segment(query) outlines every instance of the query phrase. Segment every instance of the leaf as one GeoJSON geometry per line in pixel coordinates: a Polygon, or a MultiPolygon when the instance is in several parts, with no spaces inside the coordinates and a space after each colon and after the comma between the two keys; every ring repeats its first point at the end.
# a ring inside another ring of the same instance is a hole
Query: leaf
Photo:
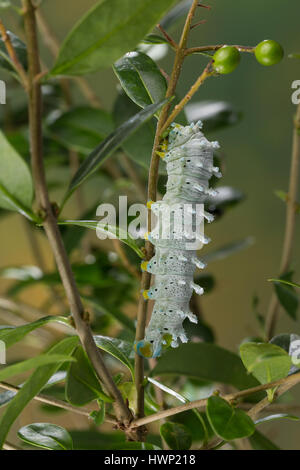
{"type": "Polygon", "coordinates": [[[23,373],[27,371],[44,365],[56,363],[58,364],[73,360],[69,356],[54,354],[56,355],[41,354],[39,356],[22,361],[12,365],[1,368],[0,373],[0,381],[4,381],[13,376],[23,373]]]}
{"type": "Polygon", "coordinates": [[[298,416],[296,416],[284,413],[277,413],[279,414],[274,414],[266,416],[255,421],[255,425],[260,424],[265,422],[269,422],[274,420],[283,419],[289,419],[295,421],[299,421],[300,419],[298,416]]]}
{"type": "MultiPolygon", "coordinates": [[[[148,171],[150,166],[151,157],[156,128],[155,118],[149,120],[129,138],[123,142],[122,147],[126,153],[133,161],[141,166],[148,171]]],[[[129,98],[125,93],[120,92],[115,103],[113,113],[116,124],[120,125],[129,119],[137,113],[139,109],[137,105],[132,101],[129,98]]],[[[165,174],[166,172],[164,165],[160,165],[160,172],[165,174]]]]}
{"type": "Polygon", "coordinates": [[[101,426],[104,423],[105,419],[105,406],[103,402],[98,401],[100,408],[100,410],[95,410],[91,412],[90,416],[93,420],[94,422],[97,426],[101,426]]]}
{"type": "Polygon", "coordinates": [[[85,352],[81,346],[78,346],[72,356],[77,361],[72,363],[68,371],[66,385],[66,397],[71,404],[75,406],[82,406],[96,399],[100,399],[107,402],[112,402],[112,399],[104,393],[96,376],[93,368],[85,352]]]}
{"type": "Polygon", "coordinates": [[[108,135],[114,130],[113,121],[111,115],[106,111],[87,106],[79,106],[62,114],[57,118],[48,123],[47,129],[61,144],[68,148],[87,155],[108,135]]]}
{"type": "Polygon", "coordinates": [[[53,424],[47,423],[33,423],[28,425],[21,428],[18,432],[18,437],[27,443],[40,448],[55,450],[73,450],[73,444],[72,439],[69,433],[63,428],[59,426],[53,424]]]}
{"type": "Polygon", "coordinates": [[[250,443],[254,450],[280,450],[280,448],[266,437],[266,436],[261,433],[257,431],[255,431],[249,438],[250,443]]]}
{"type": "Polygon", "coordinates": [[[111,338],[106,336],[96,335],[95,334],[94,338],[96,345],[101,349],[105,351],[113,356],[125,365],[130,371],[133,378],[134,378],[134,368],[132,363],[129,358],[133,350],[132,344],[126,341],[115,338],[111,338]]]}
{"type": "Polygon", "coordinates": [[[287,352],[278,346],[268,343],[258,343],[248,342],[250,343],[245,343],[240,346],[240,352],[243,363],[249,372],[253,374],[260,383],[264,384],[278,380],[287,376],[291,366],[291,360],[287,352]]]}
{"type": "Polygon", "coordinates": [[[206,412],[210,424],[217,435],[226,441],[247,437],[254,433],[255,429],[255,425],[249,416],[242,410],[237,408],[233,408],[227,401],[217,396],[212,396],[208,398],[206,412]]]}
{"type": "Polygon", "coordinates": [[[160,376],[164,374],[181,375],[198,378],[202,380],[230,384],[239,389],[249,388],[257,385],[257,381],[253,377],[249,376],[240,359],[237,355],[214,344],[208,343],[191,343],[184,344],[175,349],[167,350],[163,356],[159,358],[157,364],[151,372],[150,376],[160,376]]]}
{"type": "Polygon", "coordinates": [[[71,327],[68,317],[58,316],[48,316],[39,319],[34,322],[23,325],[16,327],[9,327],[5,328],[1,327],[0,332],[0,340],[4,341],[7,348],[21,340],[28,334],[36,329],[44,326],[51,322],[57,322],[71,327]]]}
{"type": "Polygon", "coordinates": [[[232,104],[224,101],[219,101],[207,100],[188,104],[185,109],[186,115],[189,122],[196,122],[200,119],[203,123],[203,129],[204,133],[212,132],[220,129],[226,127],[233,125],[239,122],[241,118],[241,113],[236,110],[232,104]]]}
{"type": "Polygon", "coordinates": [[[176,22],[187,14],[193,2],[193,0],[184,0],[178,3],[169,13],[168,11],[167,15],[161,20],[160,24],[164,29],[168,29],[176,23],[176,22]]]}
{"type": "MultiPolygon", "coordinates": [[[[22,64],[25,69],[27,68],[27,52],[25,43],[19,39],[16,35],[9,31],[6,31],[9,37],[13,47],[21,64],[22,64]]],[[[16,77],[18,76],[15,70],[15,66],[13,62],[8,54],[6,47],[2,39],[0,37],[0,67],[5,69],[9,71],[14,73],[12,74],[16,77]]]]}
{"type": "Polygon", "coordinates": [[[169,44],[168,40],[162,36],[154,34],[148,34],[142,41],[143,43],[148,44],[169,44]]]}
{"type": "Polygon", "coordinates": [[[205,263],[209,263],[213,261],[218,261],[226,258],[237,252],[242,250],[250,246],[254,243],[254,241],[253,237],[247,237],[245,239],[227,244],[222,247],[203,256],[202,258],[205,263]]]}
{"type": "Polygon", "coordinates": [[[217,194],[214,196],[209,196],[206,201],[207,210],[213,213],[216,211],[223,211],[233,207],[245,199],[245,195],[240,191],[234,188],[227,186],[218,186],[217,190],[217,194]]]}
{"type": "Polygon", "coordinates": [[[127,54],[114,64],[113,69],[119,80],[123,89],[131,99],[133,101],[139,106],[143,108],[151,104],[162,101],[165,97],[167,88],[167,83],[156,64],[149,56],[141,52],[134,51],[127,54]]]}
{"type": "Polygon", "coordinates": [[[97,170],[101,163],[127,139],[131,135],[143,124],[155,114],[168,100],[165,100],[157,104],[150,105],[141,111],[118,128],[103,141],[83,162],[74,176],[71,182],[64,200],[64,203],[75,189],[92,174],[97,170]]]}
{"type": "Polygon", "coordinates": [[[32,219],[33,217],[30,209],[33,197],[33,186],[30,172],[26,164],[22,158],[9,143],[1,130],[0,133],[0,207],[9,210],[17,211],[26,216],[32,219]]]}
{"type": "Polygon", "coordinates": [[[300,288],[300,284],[290,281],[281,279],[271,278],[272,279],[268,279],[268,281],[273,282],[279,283],[291,286],[292,287],[300,288]]]}
{"type": "Polygon", "coordinates": [[[83,300],[91,306],[97,311],[101,312],[103,314],[112,316],[115,319],[123,326],[133,332],[135,332],[135,326],[132,320],[123,313],[117,309],[112,307],[108,310],[106,308],[98,299],[85,296],[82,296],[83,300]]]}
{"type": "Polygon", "coordinates": [[[175,450],[187,450],[191,447],[192,443],[192,436],[188,428],[182,424],[170,422],[165,422],[167,423],[162,424],[160,428],[160,433],[162,437],[166,442],[170,449],[175,450]]]}
{"type": "Polygon", "coordinates": [[[65,40],[60,50],[56,63],[49,75],[80,75],[96,71],[100,68],[107,68],[128,51],[133,50],[146,34],[150,33],[161,17],[175,2],[175,0],[102,0],[92,7],[87,13],[74,27],[65,40]]]}
{"type": "MultiPolygon", "coordinates": [[[[32,374],[19,391],[10,402],[6,408],[0,419],[0,449],[1,449],[10,428],[19,415],[25,407],[40,391],[60,366],[60,363],[54,363],[37,368],[33,374],[32,374]]],[[[73,336],[64,339],[52,347],[47,353],[49,355],[57,354],[70,355],[77,344],[79,340],[77,336],[73,336]]]]}
{"type": "Polygon", "coordinates": [[[127,245],[131,248],[137,253],[141,259],[145,256],[129,233],[118,227],[113,226],[105,224],[100,224],[102,223],[98,221],[88,220],[84,221],[78,220],[68,220],[64,221],[60,221],[58,225],[74,225],[91,229],[107,234],[107,238],[118,239],[127,245]]]}
{"type": "MultiPolygon", "coordinates": [[[[274,282],[274,286],[277,297],[281,305],[289,316],[294,320],[298,319],[297,318],[297,313],[299,302],[298,296],[294,291],[293,287],[289,284],[284,284],[279,282],[274,282]]],[[[285,281],[292,282],[291,278],[293,273],[291,272],[282,276],[281,279],[285,281]]]]}

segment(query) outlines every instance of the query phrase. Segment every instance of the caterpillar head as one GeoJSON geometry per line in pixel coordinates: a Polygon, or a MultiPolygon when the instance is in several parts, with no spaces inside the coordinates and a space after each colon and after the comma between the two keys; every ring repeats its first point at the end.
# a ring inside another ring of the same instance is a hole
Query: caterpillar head
{"type": "Polygon", "coordinates": [[[192,123],[188,126],[184,126],[174,123],[170,132],[169,133],[169,137],[168,139],[169,143],[169,147],[174,147],[179,146],[183,144],[191,138],[195,133],[199,132],[202,127],[202,123],[199,120],[196,124],[192,123]]]}

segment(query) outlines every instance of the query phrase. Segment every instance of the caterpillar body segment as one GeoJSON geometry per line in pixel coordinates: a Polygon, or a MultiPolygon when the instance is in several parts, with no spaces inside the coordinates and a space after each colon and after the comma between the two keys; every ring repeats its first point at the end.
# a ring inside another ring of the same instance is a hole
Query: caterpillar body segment
{"type": "Polygon", "coordinates": [[[196,316],[190,311],[189,302],[194,291],[201,296],[204,292],[202,287],[194,283],[194,273],[196,269],[202,269],[206,266],[197,256],[197,251],[210,241],[203,233],[204,220],[213,222],[213,216],[204,210],[204,203],[208,196],[214,196],[216,192],[209,187],[209,181],[212,176],[221,177],[220,169],[213,165],[213,153],[220,145],[216,142],[209,142],[201,131],[202,125],[200,122],[187,126],[173,125],[167,139],[163,144],[160,155],[166,164],[168,178],[165,195],[161,201],[155,202],[149,201],[147,205],[156,217],[157,221],[154,229],[145,236],[155,247],[155,254],[150,261],[141,263],[141,269],[152,274],[154,278],[154,282],[150,289],[143,292],[144,299],[151,299],[155,301],[151,318],[146,330],[144,339],[135,343],[135,351],[143,357],[158,357],[164,348],[170,346],[177,347],[180,342],[188,342],[183,326],[183,321],[187,318],[192,322],[197,322],[196,316]]]}

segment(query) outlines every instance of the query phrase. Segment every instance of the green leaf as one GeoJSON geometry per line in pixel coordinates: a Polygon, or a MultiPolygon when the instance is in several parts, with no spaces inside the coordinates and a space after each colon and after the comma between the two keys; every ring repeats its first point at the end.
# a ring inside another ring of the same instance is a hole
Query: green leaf
{"type": "Polygon", "coordinates": [[[192,443],[192,436],[188,428],[182,424],[169,422],[165,422],[160,428],[160,433],[162,437],[166,442],[170,449],[175,450],[187,450],[191,447],[192,443]]]}
{"type": "Polygon", "coordinates": [[[78,346],[72,356],[77,361],[70,365],[67,376],[66,387],[66,396],[69,402],[75,406],[82,406],[96,399],[100,399],[107,402],[112,402],[112,399],[104,393],[96,376],[92,366],[85,352],[81,346],[78,346]]]}
{"type": "MultiPolygon", "coordinates": [[[[298,319],[297,318],[297,312],[299,303],[299,299],[293,288],[290,284],[278,282],[274,282],[274,286],[277,297],[281,305],[289,316],[294,320],[298,319]]],[[[292,272],[286,274],[280,277],[284,281],[292,282],[292,272]]]]}
{"type": "Polygon", "coordinates": [[[143,43],[148,44],[169,44],[168,40],[162,36],[154,34],[148,34],[142,41],[143,43]]]}
{"type": "Polygon", "coordinates": [[[204,133],[213,132],[222,128],[230,126],[235,124],[239,122],[241,118],[241,113],[237,111],[231,103],[226,102],[222,101],[217,101],[209,100],[207,101],[200,101],[195,103],[191,103],[186,106],[185,110],[187,118],[189,122],[196,122],[200,119],[203,123],[203,129],[204,133]]]}
{"type": "Polygon", "coordinates": [[[64,202],[66,201],[76,188],[92,174],[97,170],[101,163],[127,139],[131,135],[143,124],[155,114],[168,100],[165,100],[157,104],[150,105],[141,111],[118,128],[103,141],[83,162],[74,176],[70,184],[69,188],[65,197],[64,202]]]}
{"type": "Polygon", "coordinates": [[[68,317],[58,316],[48,316],[39,319],[34,322],[23,325],[16,327],[12,327],[10,326],[6,328],[1,326],[0,333],[0,340],[4,341],[7,348],[11,346],[17,342],[21,340],[28,334],[36,329],[44,326],[51,322],[57,322],[71,327],[68,317]]]}
{"type": "Polygon", "coordinates": [[[193,2],[193,0],[183,0],[167,13],[160,23],[161,25],[164,29],[168,29],[172,26],[179,20],[183,17],[185,17],[189,10],[193,2]]]}
{"type": "Polygon", "coordinates": [[[121,311],[116,308],[112,307],[108,310],[106,308],[98,299],[85,296],[82,296],[83,300],[91,306],[97,311],[101,312],[103,314],[112,316],[115,319],[122,325],[126,328],[133,332],[135,332],[135,327],[134,322],[121,311]]]}
{"type": "Polygon", "coordinates": [[[157,364],[151,372],[151,376],[160,376],[164,374],[181,375],[198,378],[202,380],[230,384],[239,389],[249,388],[257,385],[257,381],[247,373],[239,357],[235,354],[214,344],[208,343],[191,343],[184,344],[175,349],[168,349],[163,356],[159,358],[157,364]]]}
{"type": "Polygon", "coordinates": [[[300,288],[300,284],[290,281],[281,279],[271,278],[272,279],[268,279],[268,281],[273,282],[284,284],[292,287],[300,288]]]}
{"type": "MultiPolygon", "coordinates": [[[[44,387],[48,381],[58,369],[62,363],[54,363],[39,367],[35,371],[10,402],[6,408],[0,419],[0,449],[1,449],[10,428],[19,415],[25,407],[40,391],[44,387]]],[[[56,354],[70,355],[77,344],[79,340],[77,336],[73,336],[64,339],[52,347],[47,353],[49,355],[58,355],[56,354]]]]}
{"type": "Polygon", "coordinates": [[[291,359],[286,351],[276,345],[268,343],[258,343],[248,342],[250,343],[245,343],[240,346],[240,352],[243,363],[249,372],[253,374],[260,383],[264,384],[278,380],[287,376],[290,370],[291,364],[291,359]]]}
{"type": "Polygon", "coordinates": [[[100,224],[102,223],[98,221],[88,220],[83,221],[79,220],[68,220],[64,221],[60,221],[58,225],[74,225],[87,228],[94,230],[107,234],[107,238],[112,237],[110,238],[118,239],[127,245],[131,248],[137,253],[140,258],[143,258],[144,256],[143,252],[140,249],[133,238],[129,234],[128,232],[118,227],[113,226],[105,224],[100,224]]]}
{"type": "Polygon", "coordinates": [[[113,68],[124,90],[131,99],[139,106],[143,108],[151,104],[159,102],[165,98],[167,87],[166,81],[156,64],[149,56],[141,52],[134,51],[127,54],[114,64],[113,68]]]}
{"type": "Polygon", "coordinates": [[[161,17],[175,2],[175,0],[133,0],[102,0],[92,7],[87,13],[74,27],[65,40],[61,48],[55,65],[49,75],[80,75],[96,71],[100,68],[107,68],[128,51],[133,50],[146,34],[150,33],[161,17]]]}
{"type": "Polygon", "coordinates": [[[298,416],[288,414],[284,413],[277,413],[279,414],[274,414],[266,416],[255,421],[256,426],[258,424],[259,424],[276,420],[283,419],[288,419],[294,421],[299,421],[300,419],[298,416]]]}
{"type": "Polygon", "coordinates": [[[10,144],[2,132],[0,130],[0,207],[10,210],[17,211],[26,216],[32,219],[33,217],[30,209],[33,197],[33,186],[30,172],[26,164],[22,158],[10,144]]]}
{"type": "Polygon", "coordinates": [[[80,106],[64,113],[57,118],[48,123],[47,130],[63,145],[68,148],[87,155],[108,135],[114,130],[113,121],[111,115],[106,111],[87,106],[80,106]]]}
{"type": "Polygon", "coordinates": [[[11,377],[22,373],[32,369],[46,365],[55,363],[60,364],[60,363],[69,362],[75,360],[65,355],[54,354],[50,355],[46,354],[43,354],[36,357],[28,359],[6,367],[0,369],[0,381],[4,381],[11,377]]]}
{"type": "Polygon", "coordinates": [[[33,423],[28,425],[21,428],[18,432],[18,437],[27,443],[40,448],[54,450],[73,450],[73,444],[72,439],[68,431],[61,427],[53,424],[47,423],[33,423]]]}
{"type": "Polygon", "coordinates": [[[241,409],[234,408],[225,400],[217,396],[212,396],[208,398],[206,411],[209,422],[216,434],[223,439],[227,441],[247,437],[254,433],[255,429],[255,425],[249,416],[241,409]]]}
{"type": "Polygon", "coordinates": [[[278,346],[285,350],[289,355],[291,357],[292,365],[289,372],[289,375],[299,371],[300,363],[300,336],[295,334],[281,334],[274,337],[270,340],[270,343],[278,346]]]}
{"type": "Polygon", "coordinates": [[[255,431],[249,438],[250,443],[254,450],[280,450],[280,448],[266,437],[266,436],[261,433],[257,431],[255,431]]]}
{"type": "Polygon", "coordinates": [[[100,410],[95,410],[91,412],[90,416],[93,420],[96,425],[99,426],[100,426],[104,423],[105,419],[105,404],[102,402],[98,401],[100,408],[100,410]]]}
{"type": "MultiPolygon", "coordinates": [[[[122,147],[126,153],[133,161],[141,166],[148,171],[150,166],[151,157],[156,128],[155,118],[149,120],[129,138],[123,142],[122,147]]],[[[120,92],[115,103],[113,113],[116,124],[120,125],[125,122],[137,113],[139,109],[137,105],[132,101],[129,98],[125,93],[120,92]]],[[[160,173],[166,174],[166,171],[164,165],[160,165],[160,173]]]]}
{"type": "Polygon", "coordinates": [[[126,341],[115,338],[105,336],[97,335],[94,338],[96,345],[101,349],[105,351],[113,356],[125,365],[130,371],[133,378],[134,378],[134,368],[130,357],[133,351],[132,344],[126,341]]]}
{"type": "Polygon", "coordinates": [[[218,261],[226,258],[232,255],[233,254],[251,246],[254,242],[254,241],[253,237],[248,237],[244,239],[239,241],[230,243],[225,245],[220,248],[205,255],[202,258],[205,263],[209,263],[213,261],[218,261]]]}
{"type": "MultiPolygon", "coordinates": [[[[27,53],[26,46],[23,41],[20,40],[16,35],[9,31],[6,31],[9,37],[19,60],[25,69],[27,68],[27,53]]],[[[13,62],[8,54],[6,47],[2,39],[0,37],[0,67],[5,69],[9,71],[14,73],[12,74],[17,78],[18,75],[16,71],[15,66],[13,62]]]]}

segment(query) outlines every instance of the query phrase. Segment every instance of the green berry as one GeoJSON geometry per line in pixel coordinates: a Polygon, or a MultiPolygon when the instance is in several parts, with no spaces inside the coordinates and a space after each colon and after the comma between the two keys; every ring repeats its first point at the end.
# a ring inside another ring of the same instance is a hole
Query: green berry
{"type": "Polygon", "coordinates": [[[270,66],[276,64],[282,60],[284,53],[282,46],[274,40],[264,40],[257,45],[255,49],[255,56],[258,62],[262,65],[266,66],[270,66]]]}
{"type": "Polygon", "coordinates": [[[228,74],[234,71],[238,65],[240,61],[240,54],[236,47],[228,46],[223,46],[215,52],[213,58],[214,60],[213,67],[216,72],[220,74],[228,74]]]}

